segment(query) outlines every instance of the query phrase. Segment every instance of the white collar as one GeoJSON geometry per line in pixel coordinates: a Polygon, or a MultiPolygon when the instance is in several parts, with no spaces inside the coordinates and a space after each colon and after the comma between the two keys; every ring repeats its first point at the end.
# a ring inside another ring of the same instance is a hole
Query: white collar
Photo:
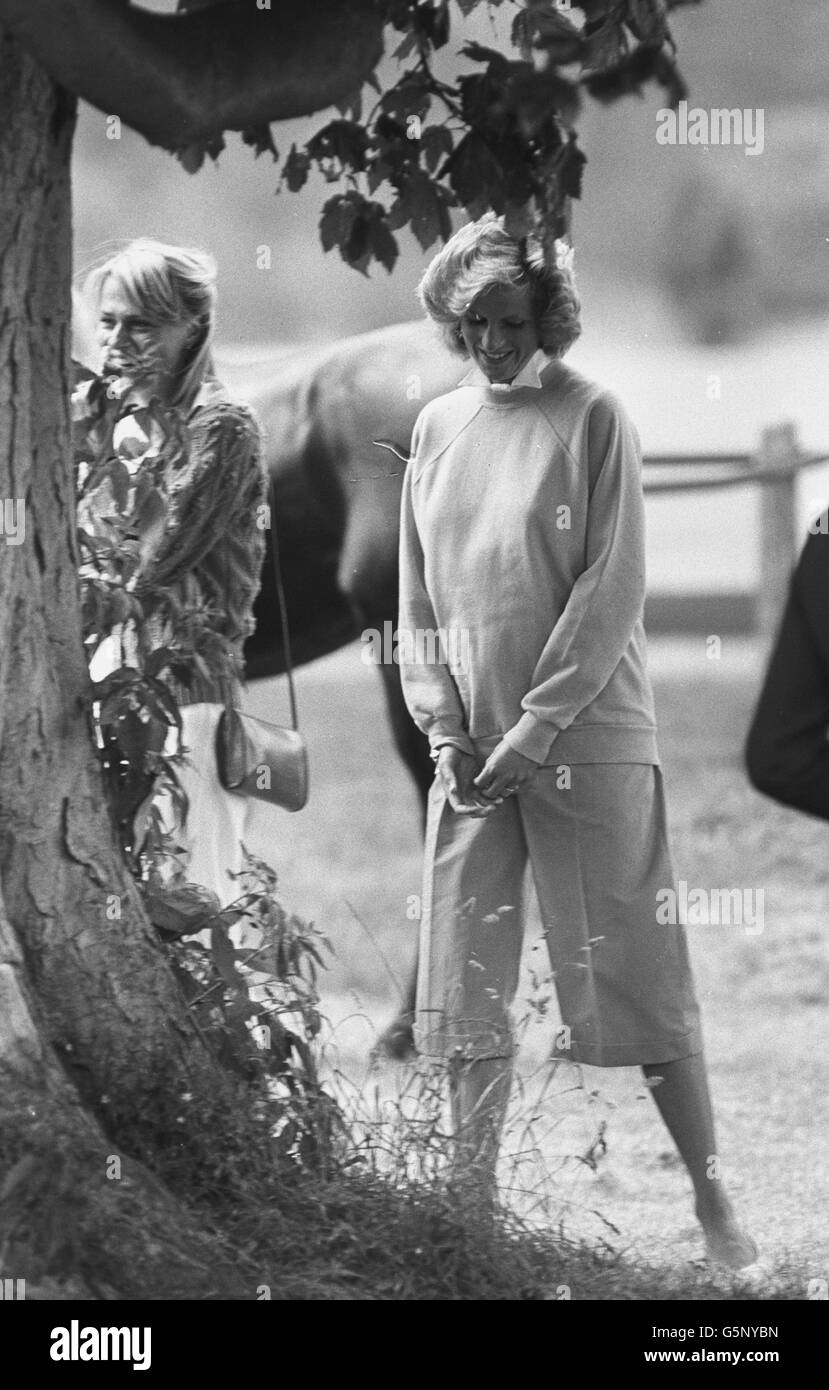
{"type": "Polygon", "coordinates": [[[207,376],[203,380],[190,408],[190,413],[212,403],[217,397],[226,398],[226,391],[222,383],[214,376],[207,376]]]}
{"type": "Polygon", "coordinates": [[[523,387],[541,389],[544,384],[541,378],[542,371],[555,359],[549,357],[540,346],[528,360],[514,379],[508,383],[492,383],[478,364],[474,364],[458,384],[462,386],[478,386],[483,385],[499,393],[507,393],[523,387]]]}

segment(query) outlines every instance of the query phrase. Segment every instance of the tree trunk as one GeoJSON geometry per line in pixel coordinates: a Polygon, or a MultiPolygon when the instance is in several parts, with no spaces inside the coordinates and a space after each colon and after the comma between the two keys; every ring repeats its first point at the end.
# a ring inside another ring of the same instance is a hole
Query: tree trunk
{"type": "Polygon", "coordinates": [[[0,513],[4,522],[0,542],[0,1259],[8,1276],[33,1278],[65,1268],[127,1296],[209,1296],[212,1290],[256,1293],[232,1274],[224,1253],[203,1241],[192,1221],[139,1165],[125,1161],[120,1181],[110,1160],[126,1127],[169,1112],[183,1092],[191,1093],[187,1114],[214,1113],[226,1094],[223,1077],[195,1030],[118,849],[88,724],[90,690],[81,637],[68,415],[71,258],[70,154],[76,103],[0,30],[0,513]]]}

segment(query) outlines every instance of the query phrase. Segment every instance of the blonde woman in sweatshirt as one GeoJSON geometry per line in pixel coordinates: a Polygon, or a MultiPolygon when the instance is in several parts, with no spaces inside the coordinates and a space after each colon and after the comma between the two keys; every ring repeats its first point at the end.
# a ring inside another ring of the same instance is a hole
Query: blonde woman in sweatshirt
{"type": "Polygon", "coordinates": [[[403,488],[400,569],[400,666],[408,710],[430,741],[437,772],[429,797],[416,1025],[417,1046],[423,1054],[451,1060],[454,1123],[461,1170],[490,1186],[509,1093],[514,1045],[508,1016],[517,986],[523,931],[522,881],[528,860],[540,906],[564,1027],[558,1032],[560,1056],[595,1067],[640,1065],[693,1182],[697,1212],[712,1259],[739,1268],[756,1259],[756,1247],[738,1224],[720,1176],[698,1014],[683,926],[657,921],[658,892],[674,885],[642,617],[645,590],[643,498],[639,439],[618,399],[560,360],[580,333],[579,304],[567,264],[550,265],[535,240],[517,240],[491,215],[460,229],[432,261],[420,285],[421,301],[454,350],[472,364],[457,389],[428,403],[418,418],[403,488]]]}

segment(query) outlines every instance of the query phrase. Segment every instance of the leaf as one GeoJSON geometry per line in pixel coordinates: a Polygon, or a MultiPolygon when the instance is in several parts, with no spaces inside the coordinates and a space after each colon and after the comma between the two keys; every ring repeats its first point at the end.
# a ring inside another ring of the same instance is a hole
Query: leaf
{"type": "Polygon", "coordinates": [[[370,224],[370,239],[373,256],[390,274],[393,269],[399,254],[398,244],[390,229],[387,219],[378,217],[373,219],[370,224]]]}
{"type": "Polygon", "coordinates": [[[509,61],[502,52],[485,46],[475,41],[467,41],[460,50],[462,55],[469,58],[472,62],[485,63],[497,73],[511,66],[509,61]]]}
{"type": "Polygon", "coordinates": [[[159,727],[163,729],[163,740],[166,740],[168,728],[177,726],[181,721],[180,712],[171,693],[162,682],[155,680],[145,680],[141,693],[143,701],[143,707],[158,721],[159,727]]]}
{"type": "Polygon", "coordinates": [[[559,184],[561,191],[565,196],[578,199],[581,195],[583,171],[588,159],[578,146],[575,133],[571,132],[565,149],[558,167],[559,184]]]}
{"type": "MultiPolygon", "coordinates": [[[[225,1017],[234,1022],[243,1024],[249,1019],[258,1017],[260,1007],[251,1000],[245,992],[234,996],[224,1007],[225,1017]]],[[[246,1044],[249,1036],[246,1030],[243,1039],[246,1044]]]]}
{"type": "Polygon", "coordinates": [[[397,47],[392,53],[392,57],[398,61],[402,61],[419,48],[419,37],[413,27],[405,35],[397,47]]]}
{"type": "Polygon", "coordinates": [[[186,171],[193,175],[200,170],[204,162],[206,150],[202,143],[194,143],[189,145],[177,148],[173,152],[186,171]]]}
{"type": "Polygon", "coordinates": [[[131,607],[129,597],[122,588],[114,588],[109,595],[109,601],[106,619],[106,627],[112,627],[122,624],[129,618],[131,607]]]}
{"type": "Polygon", "coordinates": [[[342,258],[355,268],[365,274],[371,257],[370,232],[368,220],[362,213],[358,213],[353,222],[349,232],[340,248],[342,258]]]}
{"type": "Polygon", "coordinates": [[[447,203],[448,194],[425,173],[418,171],[407,180],[389,214],[389,226],[393,228],[409,225],[423,250],[428,250],[440,236],[448,237],[452,232],[447,203]]]}
{"type": "Polygon", "coordinates": [[[596,99],[604,103],[609,103],[625,95],[633,93],[640,94],[643,86],[648,80],[656,80],[666,89],[670,106],[674,107],[687,96],[687,88],[675,63],[666,53],[642,46],[631,53],[615,67],[590,77],[585,84],[590,94],[596,99]]]}
{"type": "Polygon", "coordinates": [[[211,950],[215,965],[225,983],[233,989],[244,989],[244,981],[235,964],[235,953],[225,930],[222,925],[212,925],[211,930],[211,950]]]}
{"type": "Polygon", "coordinates": [[[587,37],[582,59],[584,72],[602,73],[613,69],[625,60],[629,51],[629,41],[622,25],[609,16],[597,26],[591,29],[587,37]]]}
{"type": "Polygon", "coordinates": [[[196,173],[202,168],[206,154],[216,161],[221,151],[226,147],[224,137],[220,134],[204,140],[179,147],[173,150],[174,155],[181,163],[188,173],[196,173]]]}
{"type": "Polygon", "coordinates": [[[125,463],[120,458],[113,458],[107,467],[107,474],[115,501],[119,511],[123,514],[126,508],[131,484],[131,476],[125,463]]]}
{"type": "Polygon", "coordinates": [[[369,137],[364,127],[355,121],[341,119],[328,123],[305,145],[308,158],[317,162],[326,177],[339,177],[343,172],[350,171],[360,172],[366,168],[366,154],[369,137]]]}
{"type": "Polygon", "coordinates": [[[150,920],[157,929],[170,937],[181,937],[195,934],[206,928],[212,928],[221,906],[215,894],[203,886],[188,882],[182,885],[170,887],[145,893],[145,905],[150,920]]]}
{"type": "Polygon", "coordinates": [[[425,119],[431,104],[432,96],[429,86],[429,81],[425,74],[408,74],[383,95],[380,102],[381,110],[385,113],[395,117],[405,126],[407,116],[417,115],[421,120],[425,119]]]}
{"type": "Polygon", "coordinates": [[[349,190],[346,194],[336,195],[325,204],[320,224],[320,235],[325,251],[338,247],[342,259],[365,274],[374,254],[390,270],[398,254],[397,245],[389,230],[386,212],[379,202],[369,200],[354,190],[349,190]]]}
{"type": "Polygon", "coordinates": [[[144,664],[145,674],[150,677],[156,677],[168,666],[177,659],[181,659],[181,653],[167,646],[163,646],[154,649],[147,658],[144,664]]]}
{"type": "Polygon", "coordinates": [[[381,113],[373,125],[373,148],[368,161],[369,188],[371,192],[386,179],[396,185],[399,176],[406,177],[419,165],[421,145],[417,138],[409,138],[408,129],[397,119],[387,113],[381,113]]]}
{"type": "Polygon", "coordinates": [[[632,31],[639,40],[647,45],[659,48],[670,37],[667,20],[667,11],[663,0],[627,0],[627,22],[632,31]]]}
{"type": "Polygon", "coordinates": [[[276,162],[279,158],[279,153],[274,141],[270,125],[266,123],[242,129],[241,136],[244,143],[252,147],[257,158],[264,153],[270,153],[276,162]]]}
{"type": "Polygon", "coordinates": [[[143,471],[139,473],[135,483],[135,489],[133,505],[135,513],[139,512],[150,493],[155,489],[155,485],[148,471],[143,471]]]}
{"type": "Polygon", "coordinates": [[[381,159],[370,160],[367,176],[368,191],[373,194],[384,182],[389,181],[395,172],[392,165],[381,159]]]}
{"type": "Polygon", "coordinates": [[[311,162],[306,150],[298,150],[294,143],[288,156],[283,165],[282,177],[291,192],[299,191],[306,183],[310,168],[311,162]]]}
{"type": "Polygon", "coordinates": [[[167,513],[167,504],[158,489],[153,488],[144,500],[137,518],[137,527],[141,560],[146,561],[163,534],[167,513]]]}
{"type": "Polygon", "coordinates": [[[513,22],[511,37],[525,59],[530,61],[534,50],[544,51],[552,65],[565,65],[580,59],[584,48],[584,38],[575,24],[559,11],[534,5],[520,11],[513,22]]]}
{"type": "Polygon", "coordinates": [[[191,655],[192,664],[197,674],[207,681],[212,678],[212,673],[208,664],[200,652],[194,651],[191,655]]]}
{"type": "Polygon", "coordinates": [[[420,141],[420,146],[426,166],[430,173],[434,174],[444,157],[450,155],[454,147],[453,135],[446,125],[430,125],[423,129],[420,141]]]}
{"type": "Polygon", "coordinates": [[[373,133],[379,145],[384,151],[389,144],[394,145],[407,139],[407,126],[398,118],[386,111],[382,111],[378,116],[374,124],[373,133]]]}
{"type": "Polygon", "coordinates": [[[424,7],[421,12],[428,21],[428,36],[434,48],[438,49],[444,46],[448,42],[450,30],[449,9],[448,0],[440,0],[430,11],[424,7]]]}
{"type": "Polygon", "coordinates": [[[120,693],[125,687],[132,686],[140,682],[141,674],[135,667],[127,666],[120,666],[108,674],[103,680],[93,683],[93,695],[95,700],[103,701],[116,693],[120,693]]]}
{"type": "Polygon", "coordinates": [[[321,241],[326,252],[336,247],[340,247],[350,232],[362,201],[362,196],[350,190],[347,194],[335,195],[324,204],[319,225],[321,241]]]}
{"type": "Polygon", "coordinates": [[[668,104],[672,109],[676,109],[681,101],[688,97],[688,87],[674,59],[663,51],[655,55],[653,75],[665,91],[668,104]]]}
{"type": "Polygon", "coordinates": [[[362,114],[362,86],[359,86],[340,101],[334,104],[343,116],[350,116],[352,120],[360,122],[362,114]]]}
{"type": "Polygon", "coordinates": [[[499,212],[503,204],[503,170],[480,135],[470,132],[461,140],[448,160],[446,167],[450,185],[460,201],[473,218],[479,216],[490,206],[499,212]]]}
{"type": "Polygon", "coordinates": [[[578,114],[580,100],[577,86],[554,73],[545,73],[528,70],[515,74],[510,80],[507,91],[510,104],[515,113],[516,120],[521,133],[528,138],[533,137],[552,116],[559,114],[568,125],[578,114]]]}

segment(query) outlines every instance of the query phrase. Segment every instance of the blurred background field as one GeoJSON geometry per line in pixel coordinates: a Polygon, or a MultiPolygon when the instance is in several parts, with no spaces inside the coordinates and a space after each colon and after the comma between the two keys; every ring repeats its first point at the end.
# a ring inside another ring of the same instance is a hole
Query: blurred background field
{"type": "MultiPolygon", "coordinates": [[[[688,928],[702,1009],[725,1174],[764,1255],[773,1263],[790,1257],[816,1279],[829,1273],[829,1198],[826,1060],[828,1044],[826,927],[829,872],[826,826],[778,807],[750,790],[742,770],[741,748],[761,672],[761,656],[754,642],[725,640],[720,660],[709,660],[703,639],[650,643],[676,871],[691,887],[764,889],[764,930],[753,936],[737,925],[688,928]]],[[[337,952],[322,982],[323,1010],[335,1029],[329,1059],[365,1097],[377,1088],[391,1102],[412,1084],[408,1066],[372,1066],[370,1049],[398,1003],[392,974],[402,982],[413,959],[418,924],[407,917],[408,899],[420,892],[421,847],[418,802],[388,737],[380,680],[354,645],[297,673],[300,707],[311,750],[312,793],[308,808],[294,815],[258,806],[251,847],[278,867],[284,905],[323,928],[337,952]]],[[[563,1221],[565,1230],[658,1264],[695,1261],[701,1257],[687,1181],[637,1072],[561,1066],[552,1080],[543,1063],[557,1017],[555,1012],[525,1033],[521,1074],[500,1174],[518,1208],[537,1219],[563,1221]],[[543,1082],[552,1086],[531,1128],[544,1162],[514,1160],[529,1142],[523,1130],[543,1082]],[[607,1150],[593,1169],[583,1161],[604,1119],[607,1150]]],[[[546,969],[543,952],[533,952],[541,925],[533,906],[526,934],[525,966],[517,1011],[520,1020],[531,992],[530,969],[546,969]]],[[[283,680],[251,687],[249,708],[278,719],[286,697],[283,680]]]]}

